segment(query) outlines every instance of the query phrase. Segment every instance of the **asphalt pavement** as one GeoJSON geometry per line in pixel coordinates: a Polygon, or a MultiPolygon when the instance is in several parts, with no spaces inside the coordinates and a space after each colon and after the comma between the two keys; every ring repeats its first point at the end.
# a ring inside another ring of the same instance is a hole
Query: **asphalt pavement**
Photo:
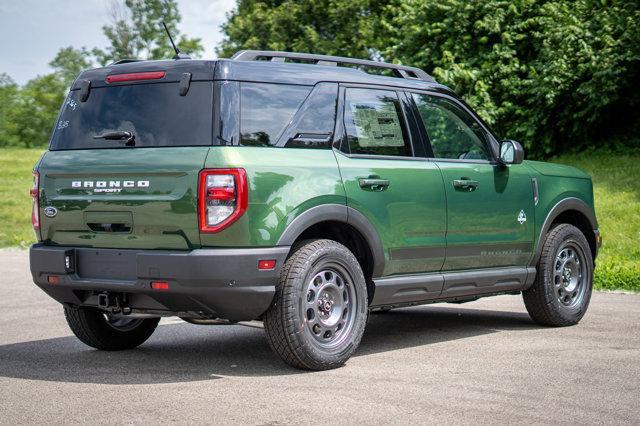
{"type": "Polygon", "coordinates": [[[176,319],[163,319],[155,334],[139,349],[122,352],[99,352],[81,344],[68,329],[61,308],[30,281],[27,251],[1,250],[0,255],[0,413],[0,424],[35,423],[150,423],[275,424],[302,423],[324,424],[455,423],[523,423],[566,424],[640,423],[640,294],[594,293],[587,315],[579,325],[565,328],[548,328],[535,325],[528,317],[520,296],[500,296],[460,305],[442,304],[402,309],[371,316],[360,348],[344,367],[326,372],[301,372],[284,365],[268,346],[263,330],[240,326],[195,326],[176,319]]]}

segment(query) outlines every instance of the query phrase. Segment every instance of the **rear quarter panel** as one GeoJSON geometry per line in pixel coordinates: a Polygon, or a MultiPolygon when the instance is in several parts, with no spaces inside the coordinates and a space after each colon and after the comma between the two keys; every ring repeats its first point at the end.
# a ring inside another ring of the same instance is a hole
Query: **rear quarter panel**
{"type": "Polygon", "coordinates": [[[205,168],[237,167],[246,169],[249,191],[249,204],[246,212],[231,226],[217,233],[201,234],[201,242],[203,246],[275,246],[287,226],[301,213],[313,207],[324,204],[346,204],[345,193],[333,150],[256,147],[215,146],[210,148],[205,164],[205,168]]]}

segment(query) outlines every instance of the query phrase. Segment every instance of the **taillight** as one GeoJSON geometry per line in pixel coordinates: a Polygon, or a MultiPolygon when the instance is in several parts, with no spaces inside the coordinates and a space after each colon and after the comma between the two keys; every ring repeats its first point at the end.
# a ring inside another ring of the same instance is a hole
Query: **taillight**
{"type": "Polygon", "coordinates": [[[36,170],[33,173],[33,185],[29,192],[32,199],[32,225],[38,239],[39,240],[40,219],[39,212],[39,174],[36,170]]]}
{"type": "Polygon", "coordinates": [[[248,193],[246,173],[244,169],[205,169],[199,173],[199,221],[200,231],[210,233],[218,232],[227,227],[238,219],[247,209],[248,201],[248,193]]]}

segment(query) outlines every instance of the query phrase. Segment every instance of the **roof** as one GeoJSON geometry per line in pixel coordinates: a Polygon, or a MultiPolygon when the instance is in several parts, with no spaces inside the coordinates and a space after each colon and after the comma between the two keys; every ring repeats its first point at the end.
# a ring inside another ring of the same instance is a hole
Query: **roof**
{"type": "Polygon", "coordinates": [[[314,85],[319,82],[331,82],[365,84],[421,89],[436,89],[450,91],[449,88],[434,81],[383,76],[367,73],[361,70],[349,67],[314,64],[262,61],[240,61],[225,59],[219,59],[215,71],[215,80],[233,80],[304,85],[314,85]]]}
{"type": "MultiPolygon", "coordinates": [[[[334,64],[326,65],[321,62],[313,63],[303,63],[276,61],[219,59],[220,60],[203,60],[182,59],[178,60],[150,60],[118,63],[81,72],[73,88],[78,89],[80,80],[90,80],[92,87],[107,86],[105,80],[108,75],[120,73],[132,73],[150,71],[166,71],[166,76],[162,81],[179,81],[182,74],[188,72],[192,74],[191,81],[213,80],[228,80],[305,85],[314,85],[319,82],[329,82],[363,84],[386,86],[401,88],[426,89],[451,92],[449,88],[434,81],[418,78],[409,78],[393,77],[371,74],[359,69],[334,64]]],[[[412,68],[398,66],[404,69],[412,68]]]]}

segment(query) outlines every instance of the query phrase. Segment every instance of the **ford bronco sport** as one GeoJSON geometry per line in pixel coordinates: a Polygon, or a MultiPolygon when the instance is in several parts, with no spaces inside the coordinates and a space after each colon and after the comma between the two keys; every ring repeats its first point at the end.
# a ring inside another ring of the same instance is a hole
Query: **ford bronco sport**
{"type": "Polygon", "coordinates": [[[82,72],[75,81],[56,121],[49,148],[34,169],[32,222],[39,241],[29,249],[33,282],[62,305],[70,328],[83,343],[101,350],[133,349],[150,337],[162,316],[175,316],[200,324],[262,320],[270,346],[288,365],[317,370],[341,366],[357,349],[370,311],[437,302],[464,302],[491,295],[520,293],[534,322],[561,327],[577,323],[585,313],[591,296],[594,262],[600,242],[590,177],[573,167],[524,160],[522,145],[512,140],[500,141],[477,115],[449,89],[418,68],[362,60],[285,52],[241,51],[231,59],[199,60],[126,61],[82,72]]]}

